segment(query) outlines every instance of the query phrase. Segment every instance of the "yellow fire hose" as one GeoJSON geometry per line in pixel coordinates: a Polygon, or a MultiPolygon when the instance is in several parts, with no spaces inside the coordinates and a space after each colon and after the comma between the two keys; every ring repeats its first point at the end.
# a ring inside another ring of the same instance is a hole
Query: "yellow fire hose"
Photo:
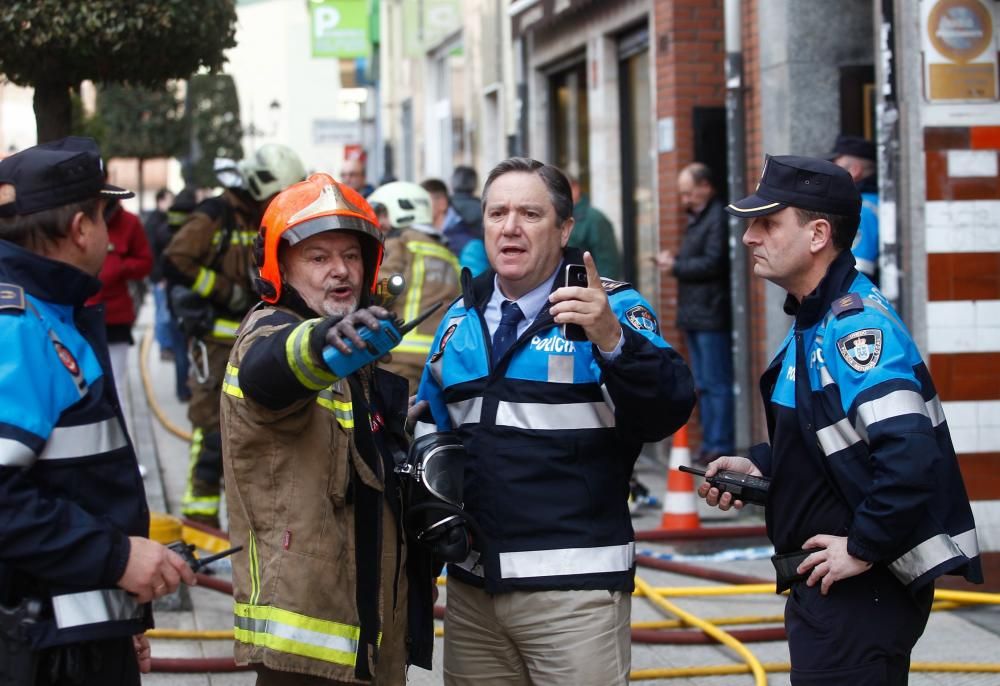
{"type": "MultiPolygon", "coordinates": [[[[774,594],[774,584],[748,584],[717,586],[653,587],[637,576],[635,596],[648,598],[651,602],[679,619],[638,622],[631,624],[634,629],[669,629],[690,626],[697,628],[737,653],[745,664],[717,665],[633,670],[630,675],[632,681],[675,678],[753,674],[756,686],[766,686],[766,673],[786,673],[790,671],[789,663],[761,663],[746,646],[718,627],[724,626],[778,623],[783,621],[782,615],[720,617],[709,620],[700,618],[676,606],[667,597],[712,597],[754,594],[774,594]]],[[[149,408],[167,431],[185,441],[191,440],[191,433],[175,425],[165,414],[155,397],[148,367],[148,356],[153,342],[153,331],[149,328],[143,338],[140,351],[140,369],[144,392],[149,408]]],[[[1000,594],[936,589],[933,610],[946,610],[968,605],[987,604],[1000,604],[1000,594]]],[[[911,672],[946,673],[1000,673],[1000,663],[912,662],[911,672]]],[[[152,629],[145,633],[149,638],[165,640],[233,640],[233,630],[198,630],[152,629]]],[[[181,526],[181,538],[203,550],[218,552],[229,547],[229,541],[188,526],[181,526]]],[[[176,541],[174,521],[160,522],[165,534],[176,541]]],[[[435,636],[443,637],[443,627],[435,627],[435,636]]],[[[447,579],[440,577],[436,582],[443,586],[447,579]]]]}

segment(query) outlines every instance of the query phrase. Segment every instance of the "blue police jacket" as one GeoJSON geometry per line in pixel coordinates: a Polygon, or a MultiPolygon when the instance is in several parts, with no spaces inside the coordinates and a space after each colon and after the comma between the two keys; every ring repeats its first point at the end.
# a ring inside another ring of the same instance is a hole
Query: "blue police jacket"
{"type": "Polygon", "coordinates": [[[874,277],[877,271],[879,252],[879,220],[878,216],[879,206],[877,183],[874,177],[870,177],[858,184],[858,188],[861,193],[862,205],[859,226],[851,251],[855,257],[857,269],[869,277],[874,277]]]}
{"type": "MultiPolygon", "coordinates": [[[[491,340],[482,314],[495,286],[492,269],[474,280],[467,269],[463,273],[463,297],[451,306],[440,324],[417,396],[429,401],[429,409],[417,424],[417,435],[454,429],[469,455],[464,474],[464,507],[478,522],[487,541],[475,541],[473,554],[463,563],[450,565],[448,574],[493,593],[520,590],[601,589],[631,591],[634,585],[634,534],[627,504],[629,479],[643,443],[664,439],[687,421],[695,403],[692,376],[680,356],[661,338],[653,309],[630,285],[604,279],[611,307],[622,323],[624,342],[620,356],[606,362],[590,342],[568,341],[546,305],[494,368],[491,364],[491,340]]],[[[566,262],[583,263],[578,251],[567,250],[566,262]]]]}
{"type": "Polygon", "coordinates": [[[139,605],[116,584],[125,571],[130,549],[128,535],[148,536],[149,515],[142,480],[116,395],[105,341],[103,313],[99,307],[84,307],[84,301],[100,289],[100,281],[69,265],[37,255],[0,239],[0,573],[0,602],[11,607],[27,597],[43,600],[43,617],[30,631],[31,642],[38,648],[82,641],[131,636],[152,626],[150,604],[139,605]]]}
{"type": "MultiPolygon", "coordinates": [[[[791,459],[813,460],[849,513],[845,531],[809,531],[848,536],[848,552],[857,558],[886,566],[905,585],[915,590],[943,574],[956,574],[976,583],[983,581],[975,525],[943,410],[932,379],[905,325],[878,289],[854,268],[854,256],[844,250],[830,267],[819,288],[799,305],[790,297],[785,309],[797,318],[760,383],[767,412],[768,431],[773,445],[778,432],[799,432],[805,455],[787,456],[772,454],[767,443],[751,449],[751,460],[777,484],[791,459]]],[[[773,492],[767,515],[771,540],[782,540],[804,512],[783,511],[773,492]]],[[[785,503],[794,500],[794,491],[781,498],[785,503]]],[[[785,484],[786,494],[797,485],[785,484]]]]}

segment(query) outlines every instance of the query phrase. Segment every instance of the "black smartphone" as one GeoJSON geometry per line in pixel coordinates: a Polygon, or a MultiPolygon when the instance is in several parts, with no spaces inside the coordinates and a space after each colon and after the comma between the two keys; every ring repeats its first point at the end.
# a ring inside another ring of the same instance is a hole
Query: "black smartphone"
{"type": "MultiPolygon", "coordinates": [[[[564,282],[563,286],[570,287],[581,287],[586,288],[588,285],[588,279],[586,266],[578,264],[570,264],[565,267],[564,282]]],[[[588,340],[583,327],[577,324],[562,324],[562,335],[565,339],[573,341],[584,341],[588,340]]]]}

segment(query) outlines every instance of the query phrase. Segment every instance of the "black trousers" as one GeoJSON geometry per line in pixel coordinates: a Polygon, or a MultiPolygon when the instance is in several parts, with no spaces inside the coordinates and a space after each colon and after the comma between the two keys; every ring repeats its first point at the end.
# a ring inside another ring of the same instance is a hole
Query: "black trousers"
{"type": "Polygon", "coordinates": [[[136,656],[131,637],[76,644],[43,650],[40,658],[36,682],[37,686],[140,686],[140,675],[136,656]]]}
{"type": "Polygon", "coordinates": [[[838,685],[865,686],[906,685],[908,678],[911,651],[926,626],[933,597],[933,583],[912,594],[884,567],[874,567],[864,574],[834,583],[826,597],[821,594],[819,583],[810,588],[803,581],[793,585],[785,608],[785,622],[791,658],[791,683],[795,686],[829,686],[838,685]]]}

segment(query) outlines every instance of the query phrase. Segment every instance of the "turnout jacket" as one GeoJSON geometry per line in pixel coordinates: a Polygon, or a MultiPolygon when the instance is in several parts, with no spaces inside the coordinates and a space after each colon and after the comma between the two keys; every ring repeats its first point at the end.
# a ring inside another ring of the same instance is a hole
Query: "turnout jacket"
{"type": "Polygon", "coordinates": [[[230,357],[221,401],[224,472],[232,541],[245,548],[234,556],[235,656],[238,664],[262,663],[274,669],[353,683],[370,681],[378,672],[380,635],[388,614],[400,606],[409,615],[408,662],[430,670],[433,639],[431,559],[406,541],[402,526],[396,476],[385,465],[385,451],[406,453],[402,431],[408,396],[403,378],[368,367],[346,379],[337,379],[309,347],[309,334],[321,319],[304,319],[305,305],[290,307],[261,305],[247,316],[230,357]],[[409,593],[400,590],[400,577],[408,581],[409,593]]]}
{"type": "Polygon", "coordinates": [[[854,257],[845,250],[834,260],[819,287],[800,305],[790,296],[785,308],[796,320],[760,382],[772,445],[780,432],[800,432],[805,454],[774,455],[766,443],[751,448],[751,459],[765,476],[772,478],[771,500],[765,513],[771,540],[781,539],[799,516],[796,512],[776,511],[782,491],[798,487],[782,480],[792,460],[813,460],[849,513],[844,530],[804,532],[846,535],[851,556],[888,567],[903,585],[915,590],[943,574],[956,574],[979,584],[983,579],[975,526],[947,424],[933,381],[905,325],[878,289],[854,268],[854,257]]]}
{"type": "MultiPolygon", "coordinates": [[[[606,362],[590,342],[573,342],[563,338],[546,305],[495,367],[490,364],[492,343],[482,314],[495,286],[493,270],[473,280],[468,270],[463,271],[463,298],[452,305],[440,325],[417,397],[429,400],[429,408],[417,425],[417,436],[436,431],[456,431],[469,455],[464,475],[464,507],[478,522],[487,540],[474,541],[475,552],[465,563],[449,565],[448,574],[493,593],[526,590],[601,589],[631,591],[634,585],[634,534],[627,504],[629,478],[643,442],[660,441],[686,423],[695,403],[692,376],[680,356],[660,337],[657,319],[648,303],[629,284],[603,279],[611,307],[621,322],[624,340],[620,356],[606,362]]],[[[578,251],[569,249],[563,260],[582,263],[578,251]]]]}
{"type": "Polygon", "coordinates": [[[135,635],[152,626],[150,604],[138,605],[117,583],[125,571],[130,550],[129,536],[148,536],[149,516],[141,477],[116,394],[106,343],[102,307],[85,307],[83,302],[101,288],[97,279],[67,264],[42,257],[0,239],[0,573],[0,604],[12,606],[29,597],[43,602],[42,620],[30,628],[30,639],[36,648],[135,635]]]}
{"type": "Polygon", "coordinates": [[[213,304],[216,315],[208,339],[230,346],[235,339],[237,328],[253,301],[255,273],[253,247],[261,212],[251,207],[231,191],[227,191],[220,196],[208,199],[198,205],[170,241],[163,253],[164,274],[170,282],[184,285],[213,304]],[[247,306],[236,310],[230,310],[230,301],[235,287],[241,288],[247,297],[247,306]]]}

